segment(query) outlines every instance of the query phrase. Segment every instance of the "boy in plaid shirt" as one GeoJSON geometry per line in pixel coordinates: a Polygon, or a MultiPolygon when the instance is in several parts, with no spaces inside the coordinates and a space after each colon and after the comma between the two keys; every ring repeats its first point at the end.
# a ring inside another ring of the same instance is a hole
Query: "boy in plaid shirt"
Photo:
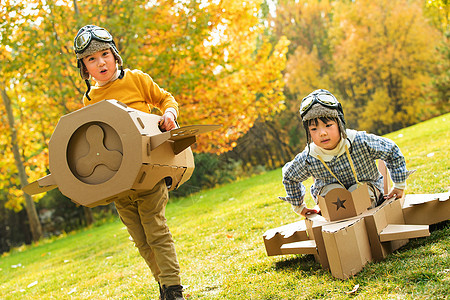
{"type": "Polygon", "coordinates": [[[328,90],[320,89],[313,92],[303,99],[301,103],[300,113],[307,136],[308,146],[290,162],[282,168],[283,180],[287,196],[280,199],[288,202],[292,205],[294,212],[303,216],[318,212],[314,209],[307,208],[303,201],[306,189],[302,182],[313,176],[315,180],[311,188],[311,193],[317,204],[317,195],[323,196],[333,188],[343,187],[351,191],[355,190],[360,182],[367,183],[373,207],[380,205],[385,199],[393,197],[399,198],[403,196],[407,178],[412,172],[407,170],[405,160],[398,146],[391,140],[361,131],[346,129],[342,106],[328,90]],[[383,196],[383,177],[379,172],[375,160],[382,159],[386,164],[394,184],[388,195],[383,196]]]}

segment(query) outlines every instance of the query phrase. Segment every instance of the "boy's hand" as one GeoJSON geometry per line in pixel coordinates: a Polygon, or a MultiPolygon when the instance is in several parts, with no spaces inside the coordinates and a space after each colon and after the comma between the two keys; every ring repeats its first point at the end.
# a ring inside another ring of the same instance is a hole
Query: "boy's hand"
{"type": "Polygon", "coordinates": [[[173,129],[176,128],[175,117],[171,112],[166,112],[166,113],[162,115],[160,120],[159,122],[159,126],[162,131],[168,131],[173,129]]]}
{"type": "Polygon", "coordinates": [[[307,215],[319,213],[319,211],[315,209],[310,209],[305,207],[302,211],[301,214],[304,218],[307,215]]]}
{"type": "Polygon", "coordinates": [[[404,190],[396,188],[392,188],[389,194],[384,196],[385,199],[389,199],[393,197],[396,199],[402,198],[404,193],[404,190]]]}

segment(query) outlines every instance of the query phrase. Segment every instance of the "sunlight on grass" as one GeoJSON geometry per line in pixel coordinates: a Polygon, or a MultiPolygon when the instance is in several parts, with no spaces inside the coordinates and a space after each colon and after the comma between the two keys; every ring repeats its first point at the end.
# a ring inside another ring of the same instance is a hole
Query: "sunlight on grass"
{"type": "MultiPolygon", "coordinates": [[[[171,201],[167,207],[167,219],[175,240],[182,271],[182,279],[189,299],[319,299],[323,298],[348,299],[347,292],[359,283],[356,299],[445,299],[450,293],[450,258],[448,252],[450,248],[450,227],[448,222],[434,226],[430,237],[413,240],[381,262],[368,264],[358,275],[345,281],[333,278],[329,272],[323,270],[311,255],[295,255],[267,257],[262,236],[266,230],[299,220],[288,204],[276,198],[285,194],[281,179],[281,170],[280,169],[171,201]]],[[[158,289],[148,268],[131,241],[124,226],[117,221],[16,250],[0,258],[0,299],[158,299],[158,289]]],[[[408,169],[417,169],[408,182],[408,193],[428,193],[443,192],[449,189],[450,165],[448,155],[450,113],[386,136],[398,143],[407,160],[408,169]]],[[[314,205],[309,192],[306,201],[309,206],[314,205]]],[[[305,185],[309,187],[313,181],[308,180],[305,185]]]]}

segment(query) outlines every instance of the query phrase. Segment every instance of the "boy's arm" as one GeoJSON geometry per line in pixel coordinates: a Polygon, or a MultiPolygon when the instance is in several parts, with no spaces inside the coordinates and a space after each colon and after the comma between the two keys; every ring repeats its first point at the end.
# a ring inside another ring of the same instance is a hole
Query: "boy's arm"
{"type": "Polygon", "coordinates": [[[158,86],[148,74],[141,72],[140,71],[140,75],[144,77],[142,81],[143,83],[145,92],[147,95],[145,98],[146,102],[152,106],[156,107],[163,112],[162,116],[159,123],[161,130],[166,131],[173,129],[177,127],[176,120],[178,116],[179,112],[178,108],[178,104],[170,93],[163,89],[158,86]]]}
{"type": "Polygon", "coordinates": [[[404,194],[404,189],[400,189],[393,187],[389,193],[388,195],[384,196],[385,199],[389,199],[393,197],[397,198],[395,199],[402,198],[404,194]]]}
{"type": "Polygon", "coordinates": [[[172,95],[172,94],[158,86],[149,75],[143,72],[135,70],[134,72],[137,72],[141,84],[145,94],[145,101],[152,106],[157,107],[164,114],[168,113],[172,113],[175,120],[178,118],[179,112],[178,104],[172,95]]]}
{"type": "Polygon", "coordinates": [[[283,184],[285,188],[287,196],[285,197],[279,197],[280,199],[290,203],[294,207],[300,207],[296,210],[302,209],[299,212],[301,213],[306,206],[303,204],[304,197],[306,193],[306,189],[302,182],[309,178],[310,176],[306,167],[305,166],[305,155],[301,152],[294,160],[288,163],[284,166],[282,170],[283,176],[283,184]]]}
{"type": "Polygon", "coordinates": [[[392,140],[382,137],[370,134],[367,134],[367,144],[370,149],[368,150],[372,153],[373,159],[380,159],[385,162],[390,174],[391,178],[394,183],[394,187],[398,190],[403,190],[406,184],[406,180],[413,171],[408,171],[406,167],[406,162],[404,157],[399,148],[392,140]]]}
{"type": "Polygon", "coordinates": [[[307,215],[317,213],[319,213],[320,209],[319,211],[316,209],[315,208],[311,209],[307,208],[305,204],[304,203],[300,206],[296,206],[292,205],[293,211],[299,215],[303,216],[304,217],[307,215]]]}

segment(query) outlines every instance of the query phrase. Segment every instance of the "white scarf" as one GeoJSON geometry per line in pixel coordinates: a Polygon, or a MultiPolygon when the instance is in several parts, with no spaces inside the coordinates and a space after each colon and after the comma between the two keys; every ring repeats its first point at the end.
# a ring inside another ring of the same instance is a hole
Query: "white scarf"
{"type": "Polygon", "coordinates": [[[341,138],[340,142],[338,144],[334,149],[328,150],[325,149],[318,146],[312,142],[311,144],[310,142],[310,155],[315,158],[319,159],[318,156],[320,156],[323,160],[327,162],[332,160],[334,157],[338,157],[345,153],[345,146],[346,144],[349,149],[350,147],[350,142],[353,142],[355,138],[357,130],[346,129],[347,137],[345,140],[341,138]]]}

